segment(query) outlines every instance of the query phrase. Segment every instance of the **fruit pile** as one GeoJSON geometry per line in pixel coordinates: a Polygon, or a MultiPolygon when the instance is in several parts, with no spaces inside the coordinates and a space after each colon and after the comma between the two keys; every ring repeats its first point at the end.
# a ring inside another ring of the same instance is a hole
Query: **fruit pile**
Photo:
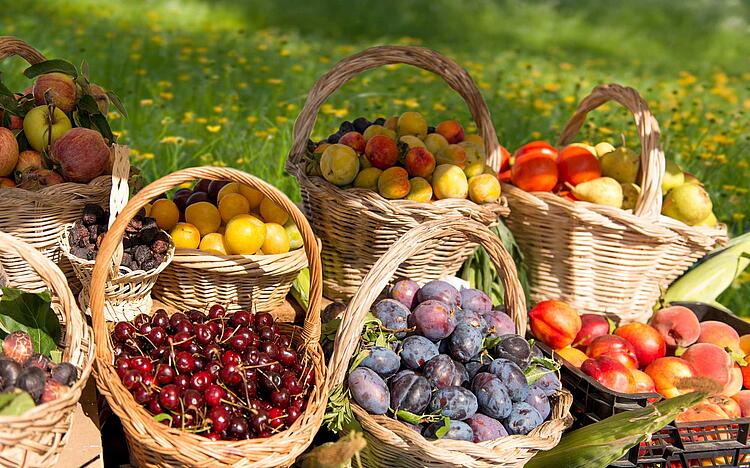
{"type": "Polygon", "coordinates": [[[354,358],[357,368],[348,375],[348,387],[354,400],[371,414],[391,414],[428,438],[444,438],[478,442],[496,439],[511,434],[527,434],[550,416],[549,397],[561,388],[553,363],[544,360],[539,349],[516,334],[513,320],[502,311],[495,309],[489,297],[479,290],[468,288],[457,289],[447,282],[438,280],[429,282],[420,288],[413,280],[403,279],[395,282],[387,297],[374,304],[371,311],[388,334],[386,339],[379,337],[380,344],[364,343],[361,352],[354,358]]]}
{"type": "Polygon", "coordinates": [[[151,317],[141,314],[129,322],[118,322],[112,330],[116,372],[137,402],[156,415],[156,419],[169,426],[202,435],[212,440],[239,440],[269,437],[291,426],[305,410],[314,375],[305,358],[292,348],[291,337],[281,334],[271,314],[244,311],[228,312],[222,305],[212,305],[207,314],[195,310],[174,313],[170,318],[164,310],[157,310],[151,317]]]}
{"type": "Polygon", "coordinates": [[[529,312],[531,331],[535,337],[552,348],[569,363],[613,391],[628,393],[658,393],[667,399],[699,389],[710,392],[713,398],[685,412],[678,420],[687,421],[734,418],[750,416],[750,368],[745,357],[750,358],[750,335],[740,336],[731,326],[719,321],[699,321],[690,309],[680,306],[667,307],[656,312],[648,324],[634,322],[615,327],[614,323],[599,315],[579,314],[564,302],[542,301],[529,312]]]}
{"type": "MultiPolygon", "coordinates": [[[[625,209],[634,209],[641,191],[639,184],[641,169],[640,155],[623,145],[617,148],[605,142],[592,146],[580,143],[571,144],[559,151],[544,141],[535,141],[522,146],[514,154],[514,160],[510,169],[504,168],[500,175],[501,179],[529,192],[553,192],[572,201],[578,200],[625,209]]],[[[712,203],[710,197],[699,180],[692,175],[684,172],[675,162],[667,161],[665,174],[661,185],[663,197],[662,214],[678,220],[692,226],[715,226],[719,223],[712,211],[712,203]]]]}
{"type": "Polygon", "coordinates": [[[442,122],[435,127],[429,127],[424,117],[419,112],[405,112],[398,117],[378,118],[373,123],[361,117],[351,122],[347,121],[341,124],[338,132],[316,144],[311,143],[306,170],[308,175],[322,176],[330,183],[345,188],[355,187],[375,191],[387,199],[405,199],[420,202],[444,199],[470,199],[476,203],[494,202],[499,200],[501,188],[495,171],[485,164],[484,143],[479,135],[465,135],[463,128],[459,122],[452,120],[442,122]]]}
{"type": "Polygon", "coordinates": [[[18,187],[30,190],[35,190],[64,182],[86,183],[103,174],[111,172],[112,161],[109,146],[115,140],[106,118],[110,102],[126,115],[118,98],[112,93],[89,81],[86,73],[79,73],[73,65],[56,59],[54,62],[43,62],[28,68],[24,73],[28,78],[36,78],[34,84],[21,93],[11,93],[0,81],[0,187],[18,187]],[[52,72],[44,73],[48,69],[56,69],[52,72]]]}
{"type": "MultiPolygon", "coordinates": [[[[166,260],[170,248],[171,240],[168,234],[160,229],[153,218],[145,216],[145,209],[130,220],[123,238],[123,255],[120,265],[134,271],[138,270],[149,271],[155,269],[166,260]]],[[[103,238],[108,230],[109,212],[97,205],[87,204],[84,208],[82,217],[73,224],[69,233],[70,253],[76,257],[88,260],[95,260],[103,238]]]]}
{"type": "Polygon", "coordinates": [[[156,220],[158,227],[171,233],[176,248],[198,249],[220,255],[237,254],[247,255],[262,254],[282,254],[302,247],[302,238],[297,227],[286,211],[254,188],[234,182],[203,180],[199,181],[193,189],[183,188],[176,191],[171,199],[159,198],[146,207],[147,213],[156,220]]]}

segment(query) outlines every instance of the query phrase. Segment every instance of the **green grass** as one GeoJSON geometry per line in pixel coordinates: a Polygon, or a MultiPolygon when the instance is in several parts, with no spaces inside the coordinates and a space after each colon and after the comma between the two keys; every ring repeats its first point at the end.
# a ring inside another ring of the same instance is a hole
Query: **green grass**
{"type": "MultiPolygon", "coordinates": [[[[659,120],[665,154],[702,179],[710,190],[718,217],[736,234],[747,231],[750,211],[747,192],[750,173],[750,69],[746,68],[750,50],[748,2],[702,0],[685,2],[635,0],[616,6],[611,2],[561,0],[528,2],[476,0],[456,3],[449,0],[316,2],[216,1],[81,1],[3,2],[0,31],[24,38],[50,56],[90,62],[92,79],[117,93],[129,109],[130,118],[113,120],[113,126],[133,151],[132,163],[140,167],[148,181],[179,168],[201,164],[223,164],[243,169],[268,180],[298,199],[294,181],[284,173],[283,164],[291,143],[293,122],[316,78],[340,58],[371,45],[388,43],[421,44],[449,55],[470,71],[488,104],[502,144],[512,149],[533,137],[554,140],[579,100],[597,83],[615,81],[638,88],[659,120]]],[[[313,138],[321,138],[333,130],[341,120],[395,114],[411,108],[423,112],[432,123],[452,116],[469,123],[468,113],[460,98],[435,76],[406,67],[391,67],[364,73],[332,96],[320,116],[313,138]]],[[[592,114],[581,140],[618,140],[622,132],[630,145],[638,145],[631,118],[620,108],[609,106],[592,114]]],[[[749,274],[724,296],[725,303],[742,313],[750,296],[749,274]]],[[[18,90],[27,85],[19,73],[24,63],[17,60],[3,62],[4,78],[18,90]]]]}

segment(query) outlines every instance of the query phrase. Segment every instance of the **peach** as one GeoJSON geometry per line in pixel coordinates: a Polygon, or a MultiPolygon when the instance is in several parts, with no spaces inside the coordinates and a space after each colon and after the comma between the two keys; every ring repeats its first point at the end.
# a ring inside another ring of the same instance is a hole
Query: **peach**
{"type": "Polygon", "coordinates": [[[750,390],[742,390],[730,398],[737,402],[740,408],[742,417],[750,417],[750,390]]]}
{"type": "Polygon", "coordinates": [[[610,322],[603,316],[595,314],[581,314],[581,329],[574,339],[573,346],[579,349],[584,350],[595,337],[609,334],[610,328],[610,322]]]}
{"type": "Polygon", "coordinates": [[[16,184],[14,180],[6,177],[0,177],[0,188],[12,188],[16,186],[16,184]]]}
{"type": "Polygon", "coordinates": [[[361,170],[357,175],[353,183],[354,187],[360,188],[364,188],[376,191],[378,190],[378,180],[383,171],[380,169],[374,167],[370,167],[361,170]]]}
{"type": "Polygon", "coordinates": [[[438,124],[436,128],[436,132],[444,137],[449,143],[453,144],[458,143],[464,140],[464,130],[460,123],[454,120],[448,120],[442,122],[438,124]]]}
{"type": "Polygon", "coordinates": [[[530,326],[533,335],[547,345],[555,349],[559,349],[564,348],[572,344],[574,339],[581,329],[581,319],[577,312],[567,304],[563,302],[554,300],[548,300],[538,303],[529,313],[530,326]]]}
{"type": "Polygon", "coordinates": [[[730,370],[728,383],[724,387],[719,394],[726,397],[730,397],[742,390],[743,384],[743,376],[741,368],[735,364],[730,370]]]}
{"type": "Polygon", "coordinates": [[[656,393],[655,385],[653,379],[649,375],[644,372],[637,369],[631,369],[631,373],[635,380],[636,384],[634,393],[656,393]]]}
{"type": "Polygon", "coordinates": [[[645,367],[656,359],[666,355],[666,344],[660,333],[654,328],[649,325],[641,323],[633,322],[620,327],[615,331],[615,335],[622,337],[630,343],[635,351],[635,355],[641,367],[645,367]]]}
{"type": "Polygon", "coordinates": [[[338,186],[344,186],[350,184],[356,177],[359,171],[359,160],[356,153],[351,147],[341,144],[334,144],[327,147],[320,160],[320,167],[323,177],[329,182],[338,186]]]}
{"type": "Polygon", "coordinates": [[[414,177],[409,180],[410,186],[410,190],[406,198],[408,200],[420,202],[429,202],[432,198],[433,192],[432,187],[428,181],[421,177],[414,177]]]}
{"type": "Polygon", "coordinates": [[[352,131],[345,134],[340,138],[338,143],[348,146],[355,150],[355,152],[359,153],[363,153],[365,150],[366,142],[363,136],[359,133],[355,131],[352,131]]]}
{"type": "Polygon", "coordinates": [[[564,348],[555,350],[555,352],[569,363],[579,369],[583,362],[587,360],[588,358],[585,353],[578,349],[569,346],[564,348]]]}
{"type": "Polygon", "coordinates": [[[634,393],[636,386],[636,381],[630,370],[618,362],[607,356],[600,356],[596,358],[590,358],[583,362],[581,366],[581,371],[590,376],[609,389],[617,392],[626,393],[634,393]]]}
{"type": "Polygon", "coordinates": [[[681,357],[687,361],[694,367],[697,376],[709,378],[714,380],[723,388],[729,380],[730,372],[733,363],[728,353],[720,347],[710,343],[696,343],[688,348],[681,357]]]}
{"type": "Polygon", "coordinates": [[[646,367],[645,371],[653,380],[655,385],[656,391],[666,398],[670,398],[691,392],[689,380],[695,376],[696,372],[692,365],[685,360],[678,357],[669,356],[656,359],[646,367]]]}
{"type": "Polygon", "coordinates": [[[37,78],[33,88],[33,94],[36,105],[46,105],[48,97],[54,105],[66,113],[70,113],[74,108],[78,99],[77,88],[73,78],[69,75],[62,73],[54,72],[41,75],[37,78]]]}
{"type": "Polygon", "coordinates": [[[458,166],[462,169],[466,168],[467,160],[467,156],[464,148],[456,144],[452,144],[440,150],[435,156],[437,164],[450,164],[458,166]]]}
{"type": "Polygon", "coordinates": [[[675,418],[675,421],[681,423],[704,421],[711,421],[727,419],[729,418],[728,414],[718,405],[708,401],[704,401],[692,407],[688,408],[675,418]]]}
{"type": "Polygon", "coordinates": [[[30,169],[34,169],[43,168],[43,160],[41,155],[39,152],[32,150],[25,150],[19,154],[18,161],[14,170],[18,172],[23,172],[30,169]]]}
{"type": "Polygon", "coordinates": [[[398,117],[397,124],[397,132],[399,136],[412,135],[419,137],[421,139],[426,137],[428,126],[424,117],[418,112],[408,111],[410,112],[405,112],[398,117]]]}
{"type": "Polygon", "coordinates": [[[717,321],[705,321],[700,323],[700,334],[696,343],[710,343],[725,349],[727,348],[735,352],[741,352],[740,339],[739,335],[732,327],[725,323],[717,321]]]}
{"type": "Polygon", "coordinates": [[[425,145],[429,151],[433,154],[437,154],[441,150],[449,146],[448,142],[442,135],[435,133],[430,133],[423,140],[425,145]]]}
{"type": "Polygon", "coordinates": [[[101,134],[97,131],[81,127],[77,127],[68,131],[52,144],[50,154],[51,159],[59,165],[61,174],[65,180],[73,182],[87,183],[105,172],[110,156],[110,149],[101,134]]]}
{"type": "Polygon", "coordinates": [[[446,199],[450,198],[465,199],[468,194],[468,182],[464,173],[458,166],[448,164],[444,164],[437,167],[433,173],[432,181],[434,194],[437,199],[446,199]]]}
{"type": "Polygon", "coordinates": [[[389,129],[380,125],[371,125],[363,132],[363,136],[366,142],[370,142],[368,141],[375,136],[380,135],[384,135],[388,137],[393,140],[396,140],[396,133],[391,129],[389,129]]]}
{"type": "Polygon", "coordinates": [[[750,354],[750,334],[745,334],[740,337],[740,342],[739,342],[741,350],[744,355],[746,355],[750,354]]]}
{"type": "Polygon", "coordinates": [[[688,308],[681,306],[672,306],[660,310],[655,313],[650,321],[650,325],[656,329],[662,336],[667,346],[671,348],[680,347],[687,347],[694,343],[698,338],[701,331],[701,327],[695,314],[688,308]]]}
{"type": "Polygon", "coordinates": [[[4,127],[0,127],[0,177],[5,177],[11,175],[18,161],[19,155],[19,147],[15,136],[12,131],[4,127]]]}
{"type": "Polygon", "coordinates": [[[378,179],[378,191],[381,196],[388,199],[400,199],[406,197],[410,191],[410,184],[408,174],[406,170],[400,167],[391,167],[385,170],[384,170],[378,179]]]}
{"type": "Polygon", "coordinates": [[[481,174],[470,178],[468,181],[469,196],[472,201],[479,204],[496,202],[500,198],[501,190],[501,186],[496,176],[488,174],[481,174]]]}
{"type": "Polygon", "coordinates": [[[708,402],[716,405],[720,408],[727,414],[729,418],[734,419],[741,417],[741,409],[738,403],[730,397],[722,396],[712,396],[708,398],[708,402]]]}
{"type": "Polygon", "coordinates": [[[435,169],[436,165],[436,160],[432,153],[424,147],[412,147],[406,154],[404,164],[410,176],[426,178],[430,177],[435,169]]]}
{"type": "Polygon", "coordinates": [[[423,141],[417,137],[412,135],[407,135],[399,137],[399,143],[405,144],[409,148],[419,147],[426,148],[426,147],[423,141]]]}
{"type": "Polygon", "coordinates": [[[367,141],[365,150],[365,154],[372,166],[384,170],[396,164],[399,156],[399,152],[395,140],[383,135],[376,135],[367,141]]]}

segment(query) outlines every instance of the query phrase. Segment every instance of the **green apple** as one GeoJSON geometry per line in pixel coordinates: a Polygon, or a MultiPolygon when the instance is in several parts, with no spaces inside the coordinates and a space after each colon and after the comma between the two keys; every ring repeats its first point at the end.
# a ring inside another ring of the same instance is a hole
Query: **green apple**
{"type": "Polygon", "coordinates": [[[58,108],[54,108],[54,111],[50,117],[48,106],[44,105],[31,109],[26,115],[23,121],[23,129],[27,140],[34,150],[41,152],[72,128],[71,121],[63,111],[58,108]]]}

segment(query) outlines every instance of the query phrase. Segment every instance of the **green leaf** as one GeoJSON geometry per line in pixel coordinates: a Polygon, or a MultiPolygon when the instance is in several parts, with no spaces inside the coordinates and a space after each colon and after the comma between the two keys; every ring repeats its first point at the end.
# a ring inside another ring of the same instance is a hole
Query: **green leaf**
{"type": "Polygon", "coordinates": [[[423,416],[404,410],[397,410],[395,413],[398,419],[408,422],[412,424],[420,424],[423,416]]]}
{"type": "Polygon", "coordinates": [[[336,318],[322,324],[321,341],[334,341],[337,332],[340,326],[341,320],[340,318],[336,318]]]}
{"type": "Polygon", "coordinates": [[[81,74],[88,82],[89,78],[89,66],[87,61],[86,60],[82,60],[80,68],[81,72],[81,74]]]}
{"type": "Polygon", "coordinates": [[[115,93],[110,91],[106,91],[106,94],[110,101],[119,112],[126,118],[128,117],[127,111],[119,98],[115,93]]]}
{"type": "Polygon", "coordinates": [[[74,65],[64,60],[58,59],[52,59],[32,65],[24,70],[23,74],[28,78],[32,79],[40,75],[54,72],[58,72],[66,74],[74,78],[78,76],[78,73],[74,65]]]}
{"type": "Polygon", "coordinates": [[[30,335],[35,352],[49,356],[51,351],[57,349],[57,342],[61,336],[61,327],[58,319],[51,307],[51,299],[48,292],[36,293],[30,293],[11,288],[2,288],[3,295],[0,299],[0,328],[6,332],[24,331],[30,335]]]}
{"type": "Polygon", "coordinates": [[[302,269],[294,280],[292,284],[291,292],[296,301],[301,305],[304,310],[308,310],[309,306],[310,282],[310,273],[308,267],[302,269]]]}
{"type": "Polygon", "coordinates": [[[4,393],[0,394],[0,416],[20,416],[37,405],[29,394],[18,389],[12,392],[4,393]]]}
{"type": "Polygon", "coordinates": [[[109,143],[114,143],[116,140],[112,132],[108,122],[104,116],[100,112],[95,114],[91,114],[90,117],[92,122],[96,128],[109,143]]]}
{"type": "Polygon", "coordinates": [[[60,364],[62,361],[62,353],[63,352],[58,349],[57,349],[50,352],[50,357],[52,361],[56,364],[60,364]]]}
{"type": "Polygon", "coordinates": [[[442,424],[440,428],[438,428],[435,432],[435,436],[439,439],[446,435],[450,429],[450,420],[451,419],[446,416],[444,416],[442,420],[442,424]]]}
{"type": "Polygon", "coordinates": [[[170,414],[164,413],[161,413],[154,415],[153,418],[156,422],[161,422],[165,420],[168,420],[171,424],[172,420],[172,416],[170,414]]]}
{"type": "Polygon", "coordinates": [[[100,114],[100,110],[94,98],[89,94],[85,94],[78,100],[78,107],[79,111],[83,110],[92,115],[96,114],[100,114]]]}

